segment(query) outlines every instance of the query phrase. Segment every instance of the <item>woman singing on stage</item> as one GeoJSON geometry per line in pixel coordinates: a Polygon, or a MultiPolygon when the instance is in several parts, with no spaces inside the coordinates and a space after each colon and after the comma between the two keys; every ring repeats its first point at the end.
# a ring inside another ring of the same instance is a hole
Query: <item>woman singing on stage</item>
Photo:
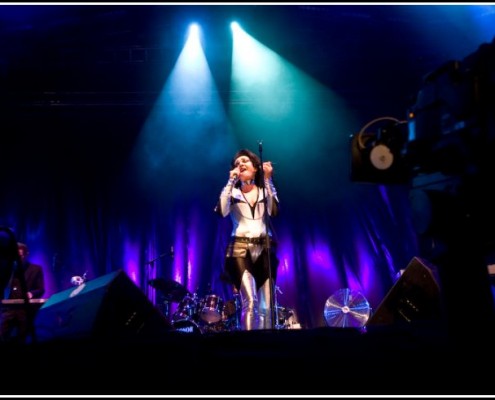
{"type": "Polygon", "coordinates": [[[233,227],[225,255],[224,271],[230,282],[240,295],[242,307],[241,318],[241,330],[268,329],[273,328],[273,311],[272,299],[277,269],[279,261],[275,253],[276,245],[273,239],[273,232],[269,222],[269,217],[277,216],[279,208],[279,202],[273,180],[273,167],[270,161],[261,163],[260,158],[249,149],[241,149],[234,155],[231,165],[228,182],[221,192],[216,211],[224,217],[230,215],[233,227]]]}

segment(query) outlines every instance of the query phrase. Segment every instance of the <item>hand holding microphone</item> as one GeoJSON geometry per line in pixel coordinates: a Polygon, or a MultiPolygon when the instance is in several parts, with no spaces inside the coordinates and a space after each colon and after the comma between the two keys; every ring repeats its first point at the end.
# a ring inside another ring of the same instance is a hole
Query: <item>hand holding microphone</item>
{"type": "Polygon", "coordinates": [[[237,168],[232,169],[229,174],[229,179],[231,179],[235,180],[239,179],[240,171],[239,167],[235,167],[237,168]]]}
{"type": "Polygon", "coordinates": [[[271,179],[273,174],[273,163],[270,161],[265,161],[267,162],[263,162],[263,167],[264,175],[266,179],[271,179]]]}

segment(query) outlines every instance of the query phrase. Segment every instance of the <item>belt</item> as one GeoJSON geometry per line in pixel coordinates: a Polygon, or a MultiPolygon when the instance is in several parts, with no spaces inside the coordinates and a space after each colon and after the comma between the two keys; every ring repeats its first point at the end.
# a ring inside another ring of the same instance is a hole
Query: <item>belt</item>
{"type": "MultiPolygon", "coordinates": [[[[262,244],[266,242],[266,237],[256,237],[252,238],[248,237],[242,237],[234,236],[233,238],[233,242],[238,242],[256,244],[262,244]]],[[[271,237],[270,240],[271,242],[271,237]]]]}

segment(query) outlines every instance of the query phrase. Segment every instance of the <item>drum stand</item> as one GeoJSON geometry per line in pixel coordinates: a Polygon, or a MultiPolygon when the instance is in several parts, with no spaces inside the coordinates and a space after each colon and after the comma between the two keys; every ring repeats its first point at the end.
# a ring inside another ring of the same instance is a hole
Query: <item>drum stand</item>
{"type": "Polygon", "coordinates": [[[168,299],[164,300],[163,301],[163,308],[162,312],[164,316],[168,319],[170,318],[170,303],[168,299]]]}
{"type": "Polygon", "coordinates": [[[280,289],[277,285],[275,285],[274,296],[275,319],[275,329],[285,329],[285,317],[284,319],[284,323],[280,324],[279,308],[278,299],[277,293],[283,294],[280,289]]]}
{"type": "MultiPolygon", "coordinates": [[[[174,257],[174,249],[171,245],[170,252],[163,253],[152,259],[145,262],[145,268],[146,268],[144,289],[144,293],[149,300],[156,306],[156,294],[155,287],[154,283],[159,280],[153,277],[153,271],[156,276],[155,262],[161,259],[166,256],[174,257]],[[151,291],[149,287],[154,288],[151,291]]],[[[167,298],[164,302],[164,314],[168,319],[169,313],[169,303],[167,298]]]]}
{"type": "Polygon", "coordinates": [[[235,307],[235,323],[233,329],[235,331],[240,331],[241,329],[241,321],[242,305],[240,293],[236,291],[233,295],[235,307]]]}

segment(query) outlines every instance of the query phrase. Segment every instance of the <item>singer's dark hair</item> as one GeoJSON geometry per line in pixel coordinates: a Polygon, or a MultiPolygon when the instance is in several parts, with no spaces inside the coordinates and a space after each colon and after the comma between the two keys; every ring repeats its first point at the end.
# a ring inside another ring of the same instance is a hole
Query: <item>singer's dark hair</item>
{"type": "MultiPolygon", "coordinates": [[[[235,168],[235,162],[239,157],[243,156],[247,156],[251,161],[256,169],[255,180],[255,184],[260,187],[264,187],[263,176],[263,171],[260,158],[252,151],[248,149],[241,149],[237,151],[232,159],[231,164],[232,169],[235,168]]],[[[241,183],[238,179],[235,185],[236,187],[240,187],[241,183]]]]}

